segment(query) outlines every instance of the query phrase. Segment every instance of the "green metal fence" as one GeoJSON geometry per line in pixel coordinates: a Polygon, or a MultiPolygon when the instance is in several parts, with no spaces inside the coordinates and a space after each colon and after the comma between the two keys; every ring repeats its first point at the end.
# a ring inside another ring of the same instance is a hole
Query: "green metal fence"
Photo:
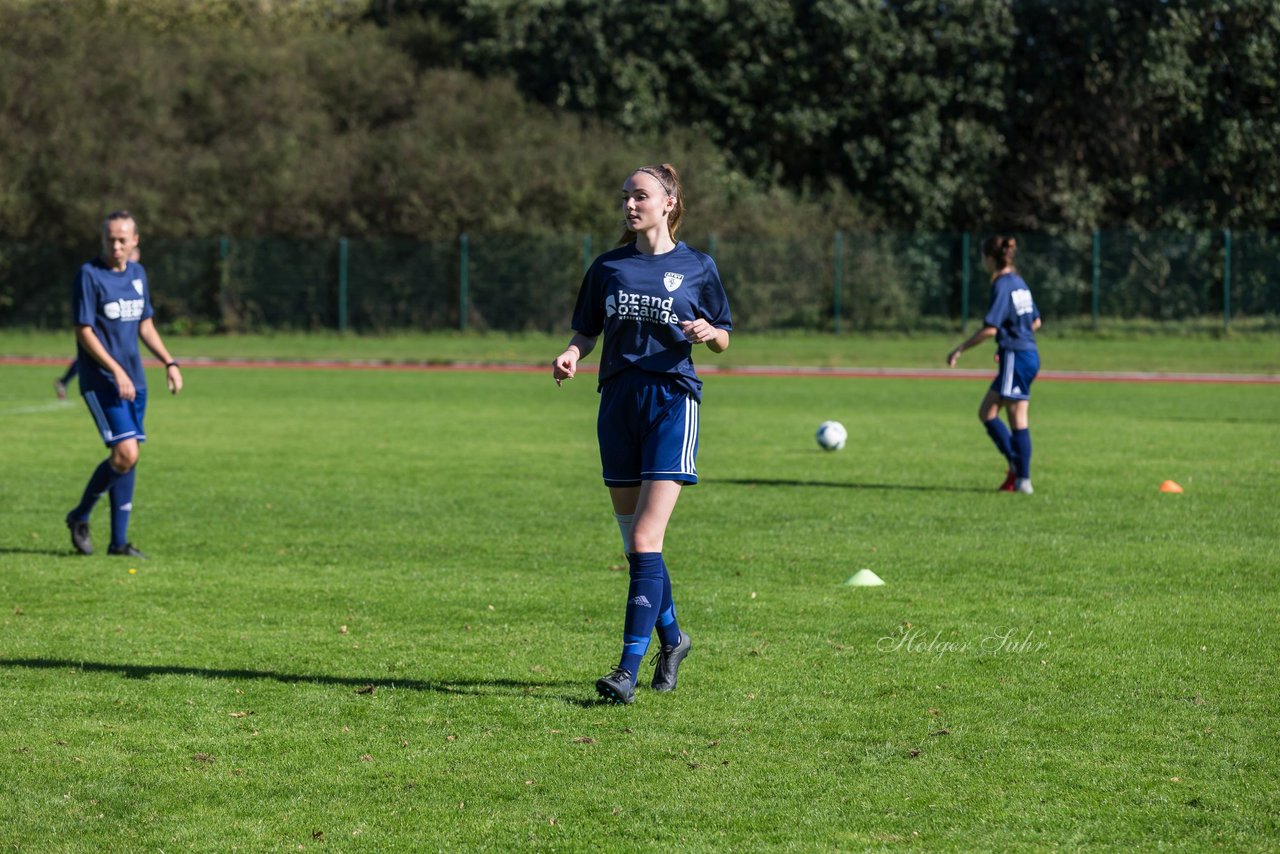
{"type": "MultiPolygon", "coordinates": [[[[528,237],[462,235],[447,243],[400,240],[290,240],[270,238],[148,239],[142,247],[159,322],[164,328],[195,331],[332,330],[372,333],[400,330],[566,331],[582,273],[593,257],[614,245],[611,235],[528,237]]],[[[982,318],[989,288],[979,257],[979,234],[837,233],[790,239],[689,235],[687,240],[714,256],[731,299],[737,329],[910,330],[967,327],[982,318]]],[[[1208,321],[1227,327],[1241,318],[1280,317],[1280,233],[1256,231],[1143,232],[1110,230],[1068,235],[1019,234],[1018,265],[1046,319],[1101,327],[1113,320],[1208,321]]],[[[70,286],[78,265],[93,251],[0,241],[0,326],[59,328],[69,324],[70,286]]]]}

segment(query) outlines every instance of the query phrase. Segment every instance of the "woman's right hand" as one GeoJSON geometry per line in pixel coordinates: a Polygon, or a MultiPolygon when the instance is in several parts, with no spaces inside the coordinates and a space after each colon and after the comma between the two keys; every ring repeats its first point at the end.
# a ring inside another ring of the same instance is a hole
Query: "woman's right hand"
{"type": "Polygon", "coordinates": [[[128,374],[122,369],[118,369],[114,374],[117,387],[118,396],[123,400],[132,401],[136,399],[136,388],[128,374]]]}
{"type": "Polygon", "coordinates": [[[577,348],[570,346],[553,361],[553,376],[558,388],[565,379],[572,379],[576,374],[579,352],[577,348]]]}

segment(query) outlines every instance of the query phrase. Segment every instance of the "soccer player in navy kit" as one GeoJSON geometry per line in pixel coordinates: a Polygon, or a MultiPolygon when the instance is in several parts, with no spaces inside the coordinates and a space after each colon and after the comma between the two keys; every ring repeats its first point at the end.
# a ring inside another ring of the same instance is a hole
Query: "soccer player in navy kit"
{"type": "MultiPolygon", "coordinates": [[[[65,401],[67,396],[66,390],[72,379],[77,375],[79,368],[78,356],[71,360],[63,374],[54,381],[55,394],[60,401],[65,401]]],[[[141,254],[139,250],[135,244],[128,257],[131,262],[140,262],[141,254]]]]}
{"type": "Polygon", "coordinates": [[[992,337],[996,337],[998,372],[980,406],[979,417],[992,440],[1008,462],[1008,470],[1000,491],[1033,494],[1030,474],[1031,448],[1028,415],[1030,388],[1041,366],[1034,333],[1042,324],[1030,290],[1015,268],[1016,240],[1010,237],[995,236],[987,239],[982,246],[984,267],[992,274],[991,300],[981,328],[946,357],[948,365],[954,367],[961,353],[992,337]],[[999,409],[1004,406],[1009,423],[1008,427],[999,419],[999,409]]]}
{"type": "Polygon", "coordinates": [[[81,392],[110,455],[92,474],[79,504],[65,517],[74,549],[85,555],[94,553],[89,530],[89,515],[98,498],[109,493],[111,509],[111,539],[108,554],[140,558],[145,556],[127,540],[140,442],[147,439],[142,425],[148,396],[138,342],[140,338],[165,365],[167,386],[173,395],[182,390],[182,374],[156,330],[145,269],[130,258],[139,243],[136,223],[126,210],[110,213],[102,225],[103,255],[81,266],[74,285],[72,296],[81,392]]]}
{"type": "Polygon", "coordinates": [[[608,488],[631,570],[620,662],[595,684],[600,696],[614,703],[633,703],[638,670],[656,626],[661,646],[650,687],[663,692],[675,689],[678,668],[691,648],[690,638],[677,624],[670,577],[662,555],[665,531],[684,484],[697,484],[696,459],[702,384],[691,361],[693,346],[699,343],[720,354],[729,346],[731,320],[727,297],[712,258],[674,239],[685,207],[676,170],[669,164],[638,168],[622,186],[626,230],[618,247],[596,258],[584,277],[573,316],[574,337],[552,364],[557,385],[575,376],[579,364],[603,334],[598,380],[601,397],[597,428],[604,482],[608,488]]]}

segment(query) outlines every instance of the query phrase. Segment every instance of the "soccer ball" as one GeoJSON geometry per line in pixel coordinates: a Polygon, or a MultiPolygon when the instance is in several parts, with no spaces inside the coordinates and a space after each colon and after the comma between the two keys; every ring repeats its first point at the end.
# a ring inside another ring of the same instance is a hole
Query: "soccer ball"
{"type": "Polygon", "coordinates": [[[845,445],[848,435],[846,429],[840,422],[829,420],[822,423],[816,433],[816,441],[824,451],[834,451],[842,449],[845,445]]]}

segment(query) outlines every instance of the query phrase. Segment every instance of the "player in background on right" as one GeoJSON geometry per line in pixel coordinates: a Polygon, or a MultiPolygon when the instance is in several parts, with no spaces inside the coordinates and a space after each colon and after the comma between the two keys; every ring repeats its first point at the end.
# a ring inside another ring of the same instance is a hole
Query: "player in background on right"
{"type": "Polygon", "coordinates": [[[947,364],[953,368],[963,352],[992,337],[996,337],[998,372],[980,405],[978,416],[992,440],[1009,463],[1006,478],[998,490],[1032,495],[1030,467],[1032,449],[1028,417],[1030,388],[1041,366],[1034,334],[1041,325],[1041,318],[1029,288],[1014,266],[1017,242],[1013,237],[992,236],[982,243],[983,264],[992,277],[990,304],[980,329],[947,355],[947,364]],[[998,418],[1002,405],[1007,413],[1008,427],[998,418]]]}

